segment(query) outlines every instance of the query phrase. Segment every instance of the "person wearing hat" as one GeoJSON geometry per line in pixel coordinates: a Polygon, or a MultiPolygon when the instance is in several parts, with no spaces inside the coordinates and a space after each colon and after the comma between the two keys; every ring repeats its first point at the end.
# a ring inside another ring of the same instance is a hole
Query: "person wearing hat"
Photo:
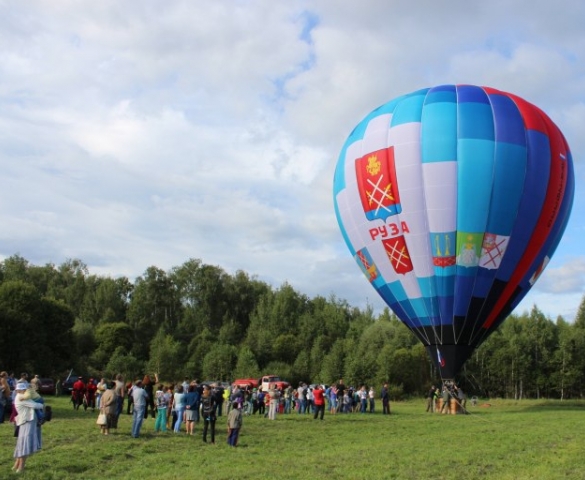
{"type": "Polygon", "coordinates": [[[91,408],[92,412],[95,412],[96,400],[97,384],[92,376],[88,381],[86,386],[87,400],[87,407],[91,408]]]}
{"type": "Polygon", "coordinates": [[[101,396],[99,404],[100,413],[106,414],[106,424],[101,426],[101,433],[104,435],[109,435],[109,431],[117,420],[117,414],[118,402],[117,395],[115,391],[115,381],[107,382],[103,378],[101,383],[102,383],[104,390],[101,396]]]}
{"type": "MultiPolygon", "coordinates": [[[[83,380],[83,377],[79,376],[73,385],[72,390],[72,401],[76,410],[83,404],[83,399],[86,392],[86,386],[83,380]]],[[[85,405],[85,409],[87,409],[87,405],[85,405]]]]}
{"type": "Polygon", "coordinates": [[[16,447],[14,453],[15,463],[12,469],[19,473],[24,471],[26,459],[31,455],[42,448],[42,441],[40,433],[40,427],[37,422],[37,417],[35,410],[43,409],[43,404],[30,400],[26,400],[24,395],[29,385],[24,382],[18,382],[15,388],[15,394],[14,404],[17,415],[15,419],[15,423],[18,428],[18,437],[16,447]]]}

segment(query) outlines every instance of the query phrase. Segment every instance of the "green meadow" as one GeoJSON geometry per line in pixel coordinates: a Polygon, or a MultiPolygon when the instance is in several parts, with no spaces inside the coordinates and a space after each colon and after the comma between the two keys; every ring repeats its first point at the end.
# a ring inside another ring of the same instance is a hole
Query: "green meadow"
{"type": "Polygon", "coordinates": [[[65,397],[47,399],[54,412],[53,420],[43,427],[43,450],[28,459],[26,471],[21,476],[10,472],[15,441],[12,424],[0,424],[0,478],[53,479],[159,479],[298,479],[319,478],[372,479],[585,479],[585,402],[578,401],[490,400],[469,408],[470,415],[445,415],[425,413],[424,400],[392,403],[392,413],[326,415],[324,421],[315,420],[309,415],[280,415],[275,422],[255,415],[245,417],[239,448],[233,449],[226,444],[226,416],[218,418],[216,445],[203,443],[199,424],[194,437],[175,433],[154,434],[154,419],[144,421],[141,439],[130,437],[131,416],[122,414],[117,432],[103,437],[95,423],[97,413],[74,411],[65,397]]]}

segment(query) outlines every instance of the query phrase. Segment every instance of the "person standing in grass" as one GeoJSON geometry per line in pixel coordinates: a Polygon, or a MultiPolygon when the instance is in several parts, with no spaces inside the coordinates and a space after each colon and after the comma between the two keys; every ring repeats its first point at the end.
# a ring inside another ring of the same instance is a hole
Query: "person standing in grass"
{"type": "Polygon", "coordinates": [[[369,406],[369,413],[374,413],[375,407],[375,392],[373,386],[371,386],[368,392],[369,406]]]}
{"type": "Polygon", "coordinates": [[[368,398],[368,392],[366,392],[366,386],[364,385],[363,384],[358,393],[360,404],[360,413],[366,413],[366,409],[368,398]]]}
{"type": "Polygon", "coordinates": [[[132,415],[133,413],[133,400],[132,393],[133,385],[131,381],[127,381],[125,385],[125,393],[127,397],[127,408],[126,406],[127,415],[132,415]]]}
{"type": "Polygon", "coordinates": [[[155,412],[154,393],[154,384],[157,380],[156,374],[154,382],[147,373],[142,380],[143,388],[147,394],[148,397],[147,402],[147,407],[144,412],[144,418],[147,419],[148,417],[149,409],[151,414],[152,418],[156,418],[155,412]]]}
{"type": "Polygon", "coordinates": [[[226,406],[225,408],[226,412],[225,411],[226,415],[229,413],[229,407],[230,401],[229,403],[230,395],[230,389],[229,387],[227,388],[222,388],[223,402],[226,406]]]}
{"type": "Polygon", "coordinates": [[[228,432],[227,441],[228,445],[233,447],[237,447],[239,433],[243,423],[243,416],[241,410],[236,402],[234,402],[230,411],[228,415],[228,432]]]}
{"type": "Polygon", "coordinates": [[[466,409],[466,397],[463,390],[459,387],[455,387],[455,390],[457,395],[458,405],[461,412],[466,414],[468,413],[466,409]]]}
{"type": "Polygon", "coordinates": [[[449,407],[450,393],[448,389],[447,385],[443,385],[442,397],[443,403],[442,407],[441,408],[441,413],[449,413],[449,407]]]}
{"type": "Polygon", "coordinates": [[[121,414],[123,410],[124,399],[126,395],[126,390],[123,377],[121,374],[117,374],[115,381],[115,390],[118,406],[117,404],[116,417],[115,422],[112,428],[117,428],[118,419],[121,414]]]}
{"type": "Polygon", "coordinates": [[[78,377],[74,383],[72,389],[72,398],[73,404],[75,409],[78,410],[83,403],[83,399],[86,392],[86,386],[84,382],[82,377],[78,377]]]}
{"type": "Polygon", "coordinates": [[[435,409],[434,408],[435,390],[435,386],[433,384],[430,389],[427,393],[427,403],[426,412],[428,412],[433,413],[435,409]]]}
{"type": "Polygon", "coordinates": [[[324,392],[323,388],[318,384],[313,390],[314,417],[312,418],[317,419],[318,415],[322,421],[324,419],[325,401],[324,396],[324,392]]]}
{"type": "Polygon", "coordinates": [[[218,416],[222,416],[223,405],[224,401],[224,390],[220,383],[216,383],[212,391],[213,396],[214,395],[217,407],[216,408],[216,415],[218,416]]]}
{"type": "Polygon", "coordinates": [[[42,442],[40,432],[40,426],[38,425],[36,411],[43,408],[43,404],[26,398],[25,393],[29,385],[23,382],[19,382],[16,386],[15,393],[14,405],[17,415],[15,419],[15,423],[18,428],[18,437],[16,447],[14,453],[15,462],[12,469],[18,473],[24,472],[26,460],[28,457],[42,448],[42,442]]]}
{"type": "Polygon", "coordinates": [[[167,432],[167,416],[168,398],[164,391],[164,388],[162,384],[159,384],[157,390],[155,394],[155,398],[157,410],[157,414],[155,422],[155,432],[167,432]]]}
{"type": "Polygon", "coordinates": [[[102,396],[105,392],[107,389],[107,384],[106,379],[102,377],[99,383],[97,384],[96,389],[96,405],[99,410],[101,408],[100,404],[102,396]]]}
{"type": "Polygon", "coordinates": [[[263,392],[262,388],[259,388],[257,396],[258,410],[258,414],[260,415],[264,415],[265,411],[265,396],[266,396],[265,392],[263,392]]]}
{"type": "Polygon", "coordinates": [[[183,392],[186,394],[188,392],[188,388],[190,384],[189,379],[189,377],[185,376],[184,379],[183,383],[181,385],[183,388],[183,392]]]}
{"type": "Polygon", "coordinates": [[[269,396],[269,403],[268,418],[275,421],[277,413],[279,401],[279,392],[277,388],[275,383],[271,384],[268,394],[269,396]]]}
{"type": "Polygon", "coordinates": [[[300,383],[298,388],[297,391],[297,397],[299,406],[298,410],[298,414],[300,414],[305,413],[306,403],[306,394],[305,385],[304,383],[300,383]]]}
{"type": "Polygon", "coordinates": [[[202,413],[204,419],[203,440],[205,442],[207,442],[207,435],[209,429],[211,438],[211,443],[215,445],[215,434],[216,412],[215,414],[216,407],[215,400],[210,390],[209,386],[205,385],[203,391],[201,399],[202,413]]]}
{"type": "Polygon", "coordinates": [[[138,380],[135,384],[132,389],[132,395],[134,407],[133,413],[132,434],[132,438],[138,438],[140,433],[141,427],[144,419],[144,415],[147,406],[148,396],[146,392],[142,387],[142,381],[138,380]]]}
{"type": "Polygon", "coordinates": [[[0,424],[4,422],[5,412],[7,411],[7,407],[11,407],[11,401],[10,403],[11,395],[11,390],[7,380],[8,374],[4,371],[0,373],[0,424]]]}
{"type": "Polygon", "coordinates": [[[199,404],[198,393],[196,390],[196,386],[192,384],[188,387],[188,391],[185,396],[184,400],[185,406],[184,419],[185,417],[186,431],[187,435],[193,435],[196,418],[195,414],[199,404]]]}
{"type": "Polygon", "coordinates": [[[291,413],[292,394],[293,390],[291,386],[290,385],[285,389],[284,394],[284,401],[285,399],[284,412],[285,414],[291,413]]]}
{"type": "Polygon", "coordinates": [[[343,413],[343,403],[342,399],[344,399],[344,395],[346,392],[346,387],[342,378],[340,378],[336,386],[337,391],[338,403],[338,412],[343,413]]]}
{"type": "Polygon", "coordinates": [[[330,411],[331,414],[336,414],[337,412],[339,399],[338,398],[338,390],[336,385],[332,385],[329,389],[329,393],[330,411]]]}
{"type": "Polygon", "coordinates": [[[314,407],[313,398],[313,388],[309,387],[306,390],[306,413],[309,414],[313,413],[314,410],[313,405],[314,407]]]}
{"type": "Polygon", "coordinates": [[[96,401],[97,385],[93,377],[90,377],[87,384],[86,389],[88,407],[91,408],[92,412],[96,411],[95,410],[96,405],[96,401]]]}
{"type": "Polygon", "coordinates": [[[176,415],[174,411],[174,385],[170,384],[165,390],[165,395],[167,399],[167,429],[172,429],[176,420],[176,415]]]}
{"type": "Polygon", "coordinates": [[[101,393],[99,405],[100,412],[106,414],[106,424],[101,426],[101,433],[104,435],[109,435],[109,431],[116,420],[116,414],[118,406],[118,400],[115,391],[115,385],[114,381],[109,384],[102,378],[102,386],[107,389],[101,393]]]}
{"type": "Polygon", "coordinates": [[[182,385],[177,386],[177,391],[174,395],[174,399],[173,403],[175,412],[177,416],[176,420],[174,424],[174,432],[179,434],[185,410],[185,395],[184,390],[182,385]]]}
{"type": "Polygon", "coordinates": [[[390,414],[389,392],[388,383],[384,383],[384,384],[381,391],[381,397],[383,409],[383,414],[390,414]]]}

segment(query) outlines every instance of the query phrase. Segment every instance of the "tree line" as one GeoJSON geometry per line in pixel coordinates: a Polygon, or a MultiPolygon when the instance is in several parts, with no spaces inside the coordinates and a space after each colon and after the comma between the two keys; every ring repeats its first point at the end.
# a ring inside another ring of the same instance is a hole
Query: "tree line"
{"type": "MultiPolygon", "coordinates": [[[[171,381],[186,377],[228,381],[241,377],[258,377],[265,373],[277,374],[295,384],[301,381],[329,384],[341,378],[349,385],[379,385],[388,381],[394,398],[424,394],[431,384],[440,380],[422,345],[388,308],[376,316],[371,308],[359,309],[334,296],[309,298],[286,283],[276,288],[241,271],[232,274],[194,258],[168,271],[152,266],[133,282],[126,277],[114,278],[90,274],[82,260],[70,259],[60,265],[34,266],[18,254],[0,262],[0,369],[35,373],[60,379],[72,368],[77,372],[98,377],[121,373],[127,378],[136,378],[146,373],[157,373],[160,378],[171,381]]],[[[575,322],[569,323],[559,316],[554,322],[535,307],[529,313],[513,314],[476,351],[466,364],[458,380],[468,394],[514,398],[582,398],[585,373],[585,302],[581,303],[575,322]]]]}

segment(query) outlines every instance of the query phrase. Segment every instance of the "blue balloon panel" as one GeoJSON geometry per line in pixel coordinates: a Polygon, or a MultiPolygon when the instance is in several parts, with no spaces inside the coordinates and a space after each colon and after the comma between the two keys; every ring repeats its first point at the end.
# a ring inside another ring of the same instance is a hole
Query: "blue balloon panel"
{"type": "Polygon", "coordinates": [[[392,100],[373,111],[358,124],[343,146],[334,176],[334,206],[340,229],[348,247],[367,279],[388,305],[425,345],[444,378],[453,378],[473,351],[512,311],[533,285],[555,251],[568,221],[574,196],[574,177],[571,153],[561,132],[544,112],[517,96],[491,88],[468,85],[442,85],[417,91],[392,100]]]}

